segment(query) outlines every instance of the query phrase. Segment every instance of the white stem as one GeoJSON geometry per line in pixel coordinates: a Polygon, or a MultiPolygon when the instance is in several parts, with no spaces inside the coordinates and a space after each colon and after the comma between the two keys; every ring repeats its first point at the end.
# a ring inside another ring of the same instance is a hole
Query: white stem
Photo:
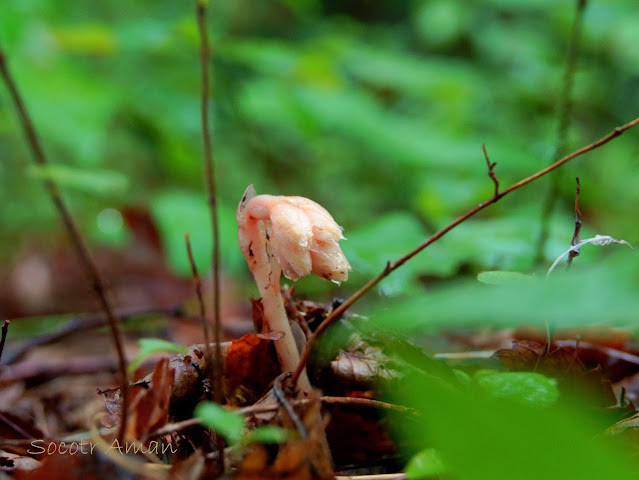
{"type": "MultiPolygon", "coordinates": [[[[265,238],[266,232],[259,229],[259,220],[247,219],[245,226],[245,234],[250,241],[249,250],[249,267],[254,276],[261,296],[265,319],[270,329],[283,332],[284,336],[280,339],[275,341],[275,346],[282,370],[291,372],[295,371],[300,361],[300,355],[296,345],[285,309],[280,289],[280,282],[281,270],[278,263],[269,254],[265,238]]],[[[305,369],[301,374],[297,384],[301,391],[301,396],[305,396],[311,392],[311,386],[305,369]]]]}

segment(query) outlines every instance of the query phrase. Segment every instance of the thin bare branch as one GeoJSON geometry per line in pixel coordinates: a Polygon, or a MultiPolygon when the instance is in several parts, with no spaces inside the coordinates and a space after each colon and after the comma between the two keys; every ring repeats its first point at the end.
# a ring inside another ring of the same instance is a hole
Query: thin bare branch
{"type": "MultiPolygon", "coordinates": [[[[35,348],[56,343],[62,340],[78,333],[98,328],[110,324],[104,313],[99,313],[80,317],[74,317],[69,320],[56,331],[35,337],[27,341],[15,349],[10,350],[4,364],[8,365],[13,364],[23,359],[28,353],[33,352],[35,348]]],[[[168,315],[174,317],[182,317],[183,313],[179,307],[171,307],[166,309],[153,308],[129,310],[130,311],[118,311],[115,313],[120,322],[126,321],[133,318],[144,315],[168,315]]]]}
{"type": "MultiPolygon", "coordinates": [[[[65,203],[57,185],[51,178],[47,177],[43,181],[46,189],[67,231],[78,258],[108,319],[118,358],[122,400],[122,421],[118,433],[118,440],[122,443],[125,436],[128,405],[128,379],[122,333],[121,333],[118,320],[114,314],[103,280],[95,263],[90,254],[86,243],[70,212],[65,203]]],[[[35,131],[35,128],[13,78],[9,70],[4,53],[0,47],[0,72],[8,89],[32,153],[34,162],[40,166],[46,166],[48,162],[35,131]]]]}
{"type": "Polygon", "coordinates": [[[201,115],[203,146],[203,159],[209,206],[211,218],[213,245],[212,260],[214,341],[216,345],[215,357],[212,363],[214,397],[217,403],[222,403],[224,399],[222,384],[223,366],[223,358],[219,349],[221,338],[220,280],[219,275],[220,266],[219,225],[217,207],[217,193],[215,164],[210,133],[209,110],[209,97],[210,87],[209,74],[210,52],[207,29],[207,0],[196,0],[196,13],[200,42],[200,57],[202,86],[201,91],[201,115]]]}
{"type": "Polygon", "coordinates": [[[65,376],[92,374],[103,372],[117,372],[117,365],[114,358],[101,356],[94,356],[92,357],[71,357],[66,359],[46,361],[25,361],[4,369],[0,370],[0,388],[18,382],[22,382],[39,383],[65,376]]]}
{"type": "Polygon", "coordinates": [[[489,158],[485,144],[482,144],[482,149],[484,154],[488,169],[488,174],[494,184],[494,197],[499,197],[499,182],[494,171],[494,167],[498,164],[496,163],[491,163],[489,158]]]}
{"type": "MultiPolygon", "coordinates": [[[[572,119],[573,101],[573,90],[577,59],[579,52],[584,14],[587,0],[576,0],[576,10],[572,26],[565,66],[562,90],[560,95],[557,109],[558,115],[557,137],[552,162],[564,155],[566,151],[568,132],[572,119]]],[[[541,229],[536,247],[536,263],[542,263],[544,256],[544,248],[548,238],[550,218],[559,194],[560,175],[555,175],[552,179],[543,206],[541,220],[541,229]]]]}
{"type": "MultiPolygon", "coordinates": [[[[381,401],[372,399],[356,397],[321,396],[319,399],[323,404],[338,405],[345,405],[355,407],[373,408],[414,414],[416,412],[410,408],[381,401]]],[[[148,438],[160,437],[202,424],[198,418],[192,418],[182,421],[166,425],[150,433],[148,438]]],[[[249,415],[278,411],[281,407],[280,403],[260,404],[256,404],[235,410],[238,414],[249,415]]],[[[293,405],[298,406],[307,405],[313,400],[307,399],[295,399],[288,402],[293,405]]],[[[491,351],[491,354],[495,351],[491,351]]]]}
{"type": "Polygon", "coordinates": [[[573,159],[598,148],[619,136],[627,130],[639,124],[639,117],[621,126],[617,127],[610,133],[598,140],[560,159],[543,169],[515,183],[497,195],[494,195],[486,201],[471,209],[434,234],[413,250],[394,262],[388,262],[384,269],[375,277],[368,282],[328,315],[317,328],[314,333],[309,339],[301,356],[300,362],[290,381],[295,384],[301,372],[304,368],[314,346],[324,331],[333,323],[340,318],[343,313],[384,278],[431,244],[438,240],[451,230],[503,197],[553,171],[573,159]]]}
{"type": "Polygon", "coordinates": [[[190,264],[200,311],[200,320],[203,332],[205,344],[205,354],[209,361],[209,365],[211,364],[210,360],[212,355],[210,345],[210,336],[209,325],[206,318],[205,306],[202,291],[202,285],[195,261],[193,256],[189,234],[185,232],[185,239],[188,258],[190,264]]]}
{"type": "MultiPolygon", "coordinates": [[[[579,177],[576,177],[576,181],[575,210],[575,223],[573,236],[571,242],[571,246],[577,245],[580,241],[580,233],[582,225],[582,217],[579,206],[580,188],[580,182],[579,177]]],[[[580,254],[579,250],[571,250],[568,257],[567,263],[569,269],[571,265],[574,258],[580,254]]]]}
{"type": "Polygon", "coordinates": [[[309,437],[303,422],[293,408],[282,389],[282,381],[291,376],[291,372],[284,372],[276,378],[273,384],[273,392],[279,403],[284,409],[295,426],[300,438],[305,440],[309,437]]]}

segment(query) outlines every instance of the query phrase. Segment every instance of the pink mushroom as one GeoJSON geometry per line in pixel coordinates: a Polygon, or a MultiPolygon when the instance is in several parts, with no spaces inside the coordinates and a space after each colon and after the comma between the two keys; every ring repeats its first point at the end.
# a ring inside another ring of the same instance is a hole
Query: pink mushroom
{"type": "MultiPolygon", "coordinates": [[[[265,319],[270,329],[283,332],[284,336],[275,342],[276,349],[283,371],[294,371],[299,363],[300,357],[285,310],[280,289],[280,273],[293,281],[313,273],[337,283],[347,280],[350,265],[339,246],[339,241],[343,238],[342,229],[322,206],[304,197],[288,196],[256,195],[255,189],[250,184],[240,202],[236,213],[239,230],[239,243],[243,254],[255,279],[262,298],[265,319]]],[[[305,370],[298,380],[298,385],[305,394],[312,390],[305,370]]]]}

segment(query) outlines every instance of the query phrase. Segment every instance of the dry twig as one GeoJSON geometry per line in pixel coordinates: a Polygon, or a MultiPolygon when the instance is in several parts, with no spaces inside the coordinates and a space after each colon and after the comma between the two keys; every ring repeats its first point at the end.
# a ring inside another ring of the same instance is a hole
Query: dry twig
{"type": "Polygon", "coordinates": [[[215,359],[211,362],[215,402],[222,403],[224,399],[222,386],[223,360],[219,347],[221,340],[221,334],[219,260],[220,251],[219,242],[219,227],[217,207],[217,194],[215,174],[215,165],[210,134],[208,107],[209,99],[209,72],[210,52],[206,24],[206,9],[208,0],[196,0],[196,15],[200,39],[200,57],[202,81],[201,98],[201,117],[203,142],[205,178],[211,217],[213,245],[212,259],[213,289],[213,305],[214,339],[216,346],[215,359]]]}
{"type": "MultiPolygon", "coordinates": [[[[587,0],[576,0],[576,10],[570,37],[564,73],[562,91],[559,98],[558,114],[557,138],[552,161],[561,157],[566,150],[567,138],[567,133],[572,119],[574,78],[576,70],[576,63],[579,51],[584,14],[587,0]]],[[[541,263],[544,257],[544,248],[548,238],[550,218],[559,193],[560,176],[555,176],[552,180],[544,202],[541,220],[541,228],[536,248],[536,263],[541,263]]]]}
{"type": "Polygon", "coordinates": [[[498,164],[496,162],[492,163],[490,161],[485,144],[482,144],[482,148],[487,165],[488,169],[488,174],[494,184],[494,196],[499,196],[499,182],[494,171],[494,167],[498,164]]]}
{"type": "Polygon", "coordinates": [[[279,403],[284,409],[295,426],[298,433],[302,439],[306,439],[309,436],[301,419],[297,414],[288,400],[282,389],[282,381],[291,376],[291,372],[284,372],[276,378],[273,384],[273,392],[279,403]]]}
{"type": "MultiPolygon", "coordinates": [[[[83,237],[63,199],[57,184],[49,176],[43,180],[46,189],[64,225],[76,252],[78,258],[108,319],[117,353],[119,366],[122,400],[122,421],[118,434],[118,441],[123,442],[126,429],[126,425],[128,405],[128,379],[123,341],[118,320],[113,311],[103,280],[95,263],[90,254],[86,243],[83,237]]],[[[35,128],[17,88],[16,84],[8,68],[4,52],[0,48],[0,72],[8,89],[32,153],[34,162],[40,166],[46,166],[48,162],[36,134],[35,128]]]]}
{"type": "Polygon", "coordinates": [[[37,383],[46,381],[64,376],[70,376],[90,374],[94,374],[102,372],[113,372],[117,371],[117,365],[114,358],[106,357],[72,357],[59,361],[49,361],[45,363],[41,361],[27,361],[19,363],[8,368],[3,368],[0,372],[0,388],[21,381],[27,381],[33,383],[37,383]]]}
{"type": "Polygon", "coordinates": [[[333,323],[352,305],[388,275],[431,244],[438,240],[450,231],[490,205],[494,204],[503,197],[551,172],[571,160],[588,152],[596,149],[612,140],[639,123],[639,117],[621,126],[617,127],[610,133],[596,141],[560,159],[543,169],[515,183],[501,192],[494,193],[492,197],[471,209],[434,234],[413,250],[394,262],[389,261],[381,272],[363,286],[328,315],[317,328],[314,333],[309,339],[301,356],[301,360],[291,380],[295,384],[300,374],[304,368],[314,346],[323,332],[333,323]]]}
{"type": "MultiPolygon", "coordinates": [[[[405,413],[415,412],[410,408],[381,401],[367,398],[351,397],[322,396],[318,399],[324,404],[356,406],[389,410],[405,413]]],[[[160,437],[196,426],[202,422],[197,418],[193,418],[182,421],[166,425],[150,433],[148,438],[160,437]]],[[[270,404],[256,404],[236,410],[239,414],[250,415],[277,411],[281,407],[280,403],[272,403],[270,404]]],[[[289,402],[295,406],[307,405],[314,400],[308,399],[294,399],[289,402]]],[[[494,352],[495,351],[491,351],[491,356],[494,352]]]]}
{"type": "MultiPolygon", "coordinates": [[[[98,313],[80,317],[72,318],[63,325],[56,331],[46,334],[37,336],[27,341],[14,350],[11,350],[6,358],[5,365],[13,364],[23,359],[28,353],[32,352],[35,348],[55,343],[81,332],[102,327],[110,323],[103,313],[98,313]]],[[[138,316],[155,314],[160,315],[164,314],[173,317],[182,317],[183,313],[178,306],[165,309],[155,308],[136,309],[132,310],[115,312],[120,322],[127,321],[138,316]]]]}
{"type": "Polygon", "coordinates": [[[190,240],[189,234],[185,232],[185,239],[188,257],[191,268],[197,297],[200,310],[200,320],[203,330],[205,345],[205,354],[207,359],[211,359],[210,337],[209,326],[206,317],[205,306],[203,298],[201,281],[193,255],[190,240]]]}
{"type": "MultiPolygon", "coordinates": [[[[575,205],[575,223],[573,236],[571,242],[571,246],[577,245],[580,241],[580,233],[582,225],[582,218],[579,206],[580,188],[580,182],[579,177],[576,177],[576,181],[577,187],[576,186],[575,205]]],[[[579,255],[580,252],[577,250],[571,250],[568,257],[567,263],[569,269],[571,265],[574,258],[579,255]]]]}

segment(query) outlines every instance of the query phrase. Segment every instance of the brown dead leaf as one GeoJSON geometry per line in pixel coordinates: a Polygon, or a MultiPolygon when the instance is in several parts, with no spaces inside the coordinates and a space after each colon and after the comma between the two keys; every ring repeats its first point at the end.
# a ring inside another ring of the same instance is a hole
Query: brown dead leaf
{"type": "Polygon", "coordinates": [[[153,372],[151,384],[148,388],[137,387],[132,396],[131,407],[131,424],[133,438],[141,439],[145,439],[148,433],[166,424],[169,414],[169,407],[173,389],[175,371],[169,367],[169,358],[164,358],[158,362],[153,372]]]}
{"type": "Polygon", "coordinates": [[[225,388],[229,402],[233,404],[242,406],[252,404],[262,396],[271,382],[280,373],[280,368],[273,341],[262,338],[255,334],[248,334],[232,342],[225,360],[225,388]]]}
{"type": "Polygon", "coordinates": [[[31,419],[23,419],[12,413],[7,411],[0,411],[0,439],[20,439],[43,438],[44,434],[34,423],[31,419]]]}
{"type": "Polygon", "coordinates": [[[104,478],[119,478],[125,480],[133,476],[121,470],[117,471],[115,465],[102,456],[98,455],[80,454],[73,455],[60,453],[56,453],[45,457],[43,461],[35,469],[27,470],[16,470],[13,477],[18,480],[96,480],[104,478]]]}
{"type": "Polygon", "coordinates": [[[367,465],[373,465],[381,459],[396,454],[396,446],[380,422],[380,418],[376,410],[341,405],[334,405],[329,407],[330,419],[326,432],[336,465],[340,466],[356,464],[367,465]]]}
{"type": "Polygon", "coordinates": [[[563,347],[551,348],[547,355],[542,355],[544,351],[544,345],[533,341],[523,340],[513,342],[513,349],[503,349],[496,351],[493,357],[498,360],[508,368],[513,371],[535,371],[552,375],[558,373],[567,374],[572,371],[575,372],[585,373],[586,369],[574,349],[563,347]]]}
{"type": "MultiPolygon", "coordinates": [[[[185,354],[179,354],[169,359],[169,368],[175,372],[172,388],[171,403],[191,401],[195,403],[202,397],[203,389],[201,372],[207,368],[207,360],[204,355],[204,344],[191,345],[185,354]]],[[[121,416],[121,400],[120,391],[118,387],[110,389],[98,390],[98,393],[104,396],[108,414],[102,421],[103,425],[108,427],[117,425],[121,416]]],[[[134,387],[153,388],[153,372],[131,386],[134,387]]],[[[230,344],[225,342],[222,346],[222,355],[226,356],[230,344]]]]}
{"type": "Polygon", "coordinates": [[[545,345],[532,341],[521,340],[513,342],[513,349],[500,349],[492,356],[512,371],[535,371],[558,379],[563,392],[580,396],[586,394],[595,406],[604,407],[615,405],[617,401],[610,381],[605,375],[600,365],[589,369],[582,360],[580,352],[577,348],[552,346],[548,354],[543,355],[545,345]]]}
{"type": "Polygon", "coordinates": [[[280,331],[268,331],[270,332],[261,333],[257,333],[256,336],[262,339],[271,341],[275,341],[279,340],[285,336],[284,332],[280,331]]]}
{"type": "Polygon", "coordinates": [[[121,419],[122,411],[121,402],[122,402],[120,390],[119,388],[102,389],[98,389],[98,394],[104,396],[105,405],[108,413],[104,415],[101,421],[104,427],[109,428],[118,425],[121,419]]]}
{"type": "Polygon", "coordinates": [[[172,478],[176,480],[196,480],[212,478],[217,478],[216,472],[210,472],[206,470],[206,462],[204,454],[199,450],[197,450],[186,458],[176,460],[172,465],[170,473],[172,478]]]}
{"type": "Polygon", "coordinates": [[[21,440],[40,439],[44,438],[44,433],[37,427],[32,419],[28,418],[22,418],[10,412],[4,411],[0,411],[0,448],[9,452],[20,455],[27,455],[30,445],[15,445],[10,442],[5,442],[5,440],[21,440]]]}
{"type": "Polygon", "coordinates": [[[387,359],[382,353],[380,349],[375,347],[367,346],[362,350],[349,352],[345,351],[340,351],[335,360],[331,361],[330,365],[333,373],[339,377],[358,383],[370,383],[376,380],[393,378],[387,367],[386,369],[387,359]]]}
{"type": "MultiPolygon", "coordinates": [[[[326,454],[323,443],[325,423],[320,415],[321,403],[318,396],[313,396],[307,404],[295,407],[295,411],[300,417],[304,426],[305,438],[300,439],[300,435],[293,433],[286,444],[265,446],[257,444],[251,446],[247,454],[238,466],[238,474],[236,478],[241,480],[266,479],[287,479],[296,480],[317,479],[326,480],[334,478],[334,473],[331,463],[326,454]]],[[[297,431],[296,426],[288,414],[281,409],[272,422],[292,432],[297,431]]]]}
{"type": "Polygon", "coordinates": [[[309,480],[312,478],[310,464],[307,460],[307,456],[308,442],[298,442],[284,445],[279,450],[275,458],[273,458],[266,446],[257,444],[251,447],[249,452],[240,464],[235,479],[238,480],[259,480],[263,479],[294,480],[309,480]]]}

